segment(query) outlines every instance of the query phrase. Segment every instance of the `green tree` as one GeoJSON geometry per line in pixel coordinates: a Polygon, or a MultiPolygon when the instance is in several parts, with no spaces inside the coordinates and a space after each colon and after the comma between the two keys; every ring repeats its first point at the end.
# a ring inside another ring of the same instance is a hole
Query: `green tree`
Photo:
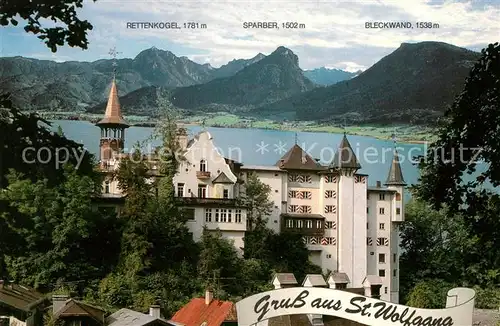
{"type": "Polygon", "coordinates": [[[407,305],[418,308],[431,309],[443,309],[446,305],[446,300],[448,291],[454,287],[453,284],[447,283],[439,279],[430,279],[432,280],[422,281],[416,284],[409,294],[408,299],[407,305]]]}
{"type": "Polygon", "coordinates": [[[434,210],[430,205],[418,200],[413,200],[406,205],[405,222],[400,228],[402,253],[400,259],[400,288],[403,301],[411,289],[421,280],[432,279],[441,279],[448,282],[462,285],[467,268],[463,253],[472,250],[476,242],[476,237],[470,237],[465,227],[463,218],[459,215],[450,214],[448,210],[444,208],[438,211],[434,210]]]}
{"type": "Polygon", "coordinates": [[[244,191],[241,197],[240,202],[243,206],[247,207],[248,230],[251,231],[256,227],[266,223],[268,217],[271,213],[273,208],[273,203],[269,198],[271,191],[270,186],[261,182],[257,175],[254,173],[248,173],[244,191]]]}
{"type": "Polygon", "coordinates": [[[311,263],[309,259],[309,251],[304,243],[302,239],[302,235],[298,233],[288,232],[282,232],[278,234],[274,234],[268,239],[267,244],[271,253],[270,262],[276,272],[292,272],[300,283],[302,281],[306,274],[321,274],[321,268],[318,266],[311,263]]]}
{"type": "Polygon", "coordinates": [[[209,287],[216,290],[218,297],[223,297],[229,294],[233,294],[241,292],[241,285],[234,281],[238,279],[242,261],[239,257],[233,243],[223,238],[220,230],[214,231],[209,231],[205,226],[200,243],[200,253],[198,265],[198,274],[203,283],[204,287],[209,287]]]}
{"type": "Polygon", "coordinates": [[[420,165],[421,173],[421,183],[415,187],[415,196],[429,203],[438,210],[445,204],[450,215],[459,212],[464,222],[464,226],[470,238],[475,240],[475,246],[463,252],[463,260],[467,269],[463,279],[467,283],[480,285],[485,287],[500,284],[500,248],[495,244],[500,238],[500,195],[488,189],[488,184],[495,186],[500,185],[500,149],[497,140],[500,135],[498,124],[500,117],[500,95],[498,91],[500,80],[500,45],[495,43],[482,50],[482,56],[472,69],[462,92],[447,111],[438,131],[438,140],[430,146],[427,156],[421,159],[420,165]]]}
{"type": "Polygon", "coordinates": [[[46,179],[41,179],[35,182],[14,171],[7,176],[9,186],[0,193],[0,200],[6,204],[6,210],[0,215],[7,228],[12,240],[15,245],[4,251],[6,268],[11,278],[18,282],[44,290],[51,289],[59,282],[99,279],[108,273],[112,267],[117,253],[113,248],[119,248],[115,240],[118,236],[106,228],[119,229],[117,221],[112,217],[103,217],[93,209],[91,200],[97,191],[94,180],[87,176],[79,176],[74,168],[67,166],[64,172],[66,181],[57,186],[50,186],[46,179]],[[107,247],[106,252],[99,249],[107,247]]]}
{"type": "Polygon", "coordinates": [[[164,303],[164,313],[172,313],[174,309],[178,309],[180,303],[185,303],[186,298],[199,289],[197,283],[192,281],[196,276],[195,264],[197,260],[198,250],[186,225],[186,218],[173,197],[173,178],[179,165],[176,149],[176,125],[166,120],[157,134],[163,142],[162,148],[152,155],[142,155],[138,147],[129,158],[123,158],[115,176],[119,183],[120,188],[126,196],[125,203],[120,217],[124,222],[124,230],[122,236],[122,249],[120,255],[120,264],[116,270],[100,283],[96,298],[109,307],[128,306],[141,311],[147,310],[148,306],[159,301],[164,303]],[[157,165],[159,173],[152,173],[151,167],[157,165]]]}
{"type": "Polygon", "coordinates": [[[49,130],[50,123],[35,114],[24,114],[14,107],[7,95],[0,96],[0,139],[0,188],[5,187],[7,183],[6,176],[11,168],[34,181],[46,178],[50,185],[59,184],[64,181],[63,165],[66,163],[78,168],[77,174],[98,177],[94,172],[95,161],[93,155],[86,151],[82,145],[77,143],[49,130]]]}
{"type": "Polygon", "coordinates": [[[3,0],[0,4],[0,25],[5,26],[11,25],[16,26],[20,23],[16,18],[19,17],[25,21],[24,31],[37,35],[53,52],[57,52],[57,46],[62,46],[66,43],[72,47],[79,47],[87,50],[88,42],[86,33],[94,28],[88,21],[79,19],[77,13],[77,8],[83,8],[83,0],[57,0],[40,2],[40,1],[25,2],[16,0],[3,0]],[[58,23],[58,27],[42,27],[43,18],[58,23]]]}

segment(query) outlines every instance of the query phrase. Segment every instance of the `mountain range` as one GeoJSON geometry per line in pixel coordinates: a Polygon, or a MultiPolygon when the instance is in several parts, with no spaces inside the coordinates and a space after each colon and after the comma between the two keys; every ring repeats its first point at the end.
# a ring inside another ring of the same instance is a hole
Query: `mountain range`
{"type": "Polygon", "coordinates": [[[207,64],[198,64],[185,57],[177,57],[172,52],[153,48],[142,51],[134,59],[100,60],[93,62],[66,62],[62,63],[18,57],[0,58],[0,77],[2,81],[2,91],[12,93],[14,102],[25,110],[103,112],[113,70],[116,66],[118,87],[124,114],[156,116],[157,110],[156,99],[159,93],[181,111],[187,113],[214,112],[229,112],[246,116],[328,121],[340,119],[361,123],[382,122],[426,123],[435,120],[462,90],[465,78],[481,54],[441,42],[423,42],[413,44],[404,43],[397,49],[363,72],[351,73],[339,70],[322,68],[304,71],[299,67],[299,58],[288,48],[281,46],[267,56],[260,53],[250,59],[236,59],[217,69],[207,64]]]}

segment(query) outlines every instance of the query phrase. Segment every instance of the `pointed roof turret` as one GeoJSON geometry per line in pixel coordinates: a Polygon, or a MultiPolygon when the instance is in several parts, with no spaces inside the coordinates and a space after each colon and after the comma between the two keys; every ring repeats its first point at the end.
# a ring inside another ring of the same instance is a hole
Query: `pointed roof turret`
{"type": "Polygon", "coordinates": [[[387,179],[385,185],[401,186],[405,186],[406,184],[403,177],[401,166],[400,167],[399,155],[396,149],[394,149],[394,154],[393,158],[387,179]]]}
{"type": "Polygon", "coordinates": [[[349,142],[345,133],[339,146],[338,150],[335,155],[334,158],[329,167],[331,169],[353,169],[357,170],[361,168],[361,166],[349,142]]]}
{"type": "Polygon", "coordinates": [[[116,83],[115,79],[113,78],[109,95],[105,113],[104,118],[97,123],[96,124],[97,126],[102,125],[120,125],[126,128],[129,126],[122,117],[116,83]]]}
{"type": "Polygon", "coordinates": [[[275,165],[282,169],[297,170],[313,170],[318,171],[326,168],[317,162],[298,145],[296,143],[275,165]]]}

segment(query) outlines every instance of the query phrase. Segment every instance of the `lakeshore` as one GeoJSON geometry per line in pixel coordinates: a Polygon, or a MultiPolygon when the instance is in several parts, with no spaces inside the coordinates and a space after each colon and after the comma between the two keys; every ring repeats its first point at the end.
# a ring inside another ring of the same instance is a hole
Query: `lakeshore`
{"type": "MultiPolygon", "coordinates": [[[[416,125],[362,125],[358,126],[352,125],[341,126],[311,121],[279,121],[267,119],[259,119],[242,117],[237,115],[220,112],[221,113],[209,113],[201,115],[184,116],[178,119],[179,123],[184,126],[201,126],[223,128],[257,129],[270,130],[276,130],[298,132],[346,133],[351,135],[371,137],[382,140],[387,140],[391,139],[393,134],[396,135],[397,141],[401,143],[416,144],[422,144],[431,142],[436,138],[431,127],[416,125]]],[[[99,120],[100,115],[74,112],[37,112],[40,116],[48,120],[64,120],[87,121],[95,123],[99,120]]],[[[155,127],[157,123],[153,118],[146,116],[131,116],[123,116],[132,126],[139,127],[155,127]]]]}

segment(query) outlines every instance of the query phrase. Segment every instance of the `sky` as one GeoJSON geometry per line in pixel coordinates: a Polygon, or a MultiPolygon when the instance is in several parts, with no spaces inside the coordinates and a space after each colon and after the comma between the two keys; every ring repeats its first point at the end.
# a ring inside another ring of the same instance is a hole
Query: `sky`
{"type": "Polygon", "coordinates": [[[321,67],[334,68],[350,71],[364,70],[399,47],[403,42],[440,41],[478,51],[490,43],[500,41],[500,0],[467,1],[415,0],[385,0],[331,1],[315,0],[306,1],[288,0],[242,0],[238,1],[204,0],[163,1],[159,0],[84,0],[84,7],[78,10],[79,18],[89,20],[95,28],[89,32],[89,49],[62,47],[54,55],[35,35],[25,33],[22,25],[0,28],[0,56],[20,56],[59,61],[91,61],[111,58],[109,49],[116,47],[118,58],[133,58],[143,50],[153,47],[173,52],[176,56],[185,56],[198,63],[209,63],[214,67],[218,67],[234,59],[251,58],[259,53],[268,54],[281,45],[290,48],[299,58],[299,64],[303,70],[321,67]],[[192,29],[127,29],[127,22],[176,22],[181,25],[187,22],[206,24],[206,28],[192,29]],[[244,29],[243,22],[276,22],[280,25],[286,22],[296,22],[306,27],[298,29],[244,29]],[[365,29],[365,22],[390,22],[411,22],[413,29],[365,29]],[[431,22],[440,26],[429,29],[416,28],[416,22],[431,22]]]}

